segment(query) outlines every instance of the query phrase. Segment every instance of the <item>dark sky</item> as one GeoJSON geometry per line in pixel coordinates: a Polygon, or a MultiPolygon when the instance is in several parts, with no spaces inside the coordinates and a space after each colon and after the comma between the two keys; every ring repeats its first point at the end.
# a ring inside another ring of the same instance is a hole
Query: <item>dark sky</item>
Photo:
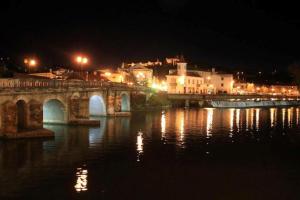
{"type": "Polygon", "coordinates": [[[228,68],[245,68],[262,69],[285,68],[289,64],[300,59],[299,51],[300,37],[300,18],[297,5],[287,1],[281,1],[281,3],[253,0],[244,1],[240,0],[211,1],[185,0],[153,0],[149,1],[135,0],[116,1],[116,0],[94,2],[88,0],[78,1],[46,0],[41,1],[23,0],[17,0],[7,1],[3,0],[1,4],[0,12],[1,22],[0,45],[0,55],[9,56],[16,60],[21,61],[24,56],[33,55],[37,56],[44,65],[69,64],[72,57],[76,52],[81,52],[86,54],[91,58],[93,66],[108,65],[116,65],[124,61],[136,61],[160,58],[183,53],[188,61],[194,63],[201,63],[228,68]]]}

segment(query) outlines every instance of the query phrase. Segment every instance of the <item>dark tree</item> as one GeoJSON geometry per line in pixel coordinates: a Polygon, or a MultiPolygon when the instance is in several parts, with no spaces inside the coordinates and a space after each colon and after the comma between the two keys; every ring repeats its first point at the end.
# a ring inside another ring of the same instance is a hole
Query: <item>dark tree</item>
{"type": "Polygon", "coordinates": [[[294,81],[299,87],[300,85],[300,62],[296,62],[294,63],[290,65],[289,64],[288,70],[294,81]]]}

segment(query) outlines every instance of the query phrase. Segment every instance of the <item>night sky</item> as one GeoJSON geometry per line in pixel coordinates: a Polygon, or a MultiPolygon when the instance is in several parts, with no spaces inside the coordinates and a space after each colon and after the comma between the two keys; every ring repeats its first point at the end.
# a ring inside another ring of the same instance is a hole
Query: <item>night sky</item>
{"type": "Polygon", "coordinates": [[[91,57],[92,67],[103,66],[113,66],[120,65],[122,61],[128,62],[153,60],[183,53],[189,63],[217,66],[221,66],[227,69],[264,69],[285,68],[290,64],[300,59],[299,51],[300,37],[300,18],[296,4],[281,1],[281,3],[254,0],[250,1],[235,0],[219,1],[214,0],[206,1],[187,0],[119,1],[113,0],[96,2],[87,0],[81,2],[50,0],[39,1],[25,0],[1,1],[0,15],[1,19],[0,48],[0,56],[10,56],[16,63],[22,61],[25,56],[35,56],[39,58],[41,63],[46,66],[59,65],[69,65],[73,55],[79,51],[91,57]]]}

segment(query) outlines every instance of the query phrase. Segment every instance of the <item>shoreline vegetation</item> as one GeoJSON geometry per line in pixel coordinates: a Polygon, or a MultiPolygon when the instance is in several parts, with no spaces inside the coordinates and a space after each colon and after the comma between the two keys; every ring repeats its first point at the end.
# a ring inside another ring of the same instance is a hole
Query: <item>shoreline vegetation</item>
{"type": "Polygon", "coordinates": [[[157,93],[153,93],[147,100],[146,95],[142,94],[136,94],[131,97],[131,105],[132,111],[140,111],[157,110],[169,108],[173,107],[172,106],[172,102],[168,100],[168,98],[167,94],[157,93]]]}

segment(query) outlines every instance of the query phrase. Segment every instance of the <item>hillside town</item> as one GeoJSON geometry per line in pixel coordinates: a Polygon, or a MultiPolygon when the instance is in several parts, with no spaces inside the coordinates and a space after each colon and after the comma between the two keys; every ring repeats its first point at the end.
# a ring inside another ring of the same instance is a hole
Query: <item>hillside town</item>
{"type": "MultiPolygon", "coordinates": [[[[36,61],[24,59],[24,64],[28,66],[28,70],[26,67],[26,73],[14,73],[14,78],[22,78],[22,77],[65,80],[76,79],[94,81],[100,80],[110,82],[127,84],[128,85],[136,85],[149,87],[159,92],[164,92],[170,94],[237,94],[241,95],[246,94],[257,94],[280,95],[295,96],[299,95],[299,90],[297,85],[292,83],[286,84],[275,83],[264,84],[254,81],[250,82],[241,78],[244,74],[244,72],[236,72],[238,73],[220,71],[214,67],[209,68],[201,67],[196,68],[188,63],[182,55],[169,58],[165,58],[162,62],[158,59],[154,61],[140,62],[122,63],[121,66],[113,69],[111,68],[99,67],[99,69],[89,70],[85,71],[81,70],[79,71],[62,68],[45,70],[42,72],[38,72],[35,69],[36,61]]],[[[88,62],[87,58],[78,57],[76,61],[80,64],[81,67],[88,62]]],[[[0,69],[1,73],[5,72],[5,65],[1,64],[0,69]]]]}

